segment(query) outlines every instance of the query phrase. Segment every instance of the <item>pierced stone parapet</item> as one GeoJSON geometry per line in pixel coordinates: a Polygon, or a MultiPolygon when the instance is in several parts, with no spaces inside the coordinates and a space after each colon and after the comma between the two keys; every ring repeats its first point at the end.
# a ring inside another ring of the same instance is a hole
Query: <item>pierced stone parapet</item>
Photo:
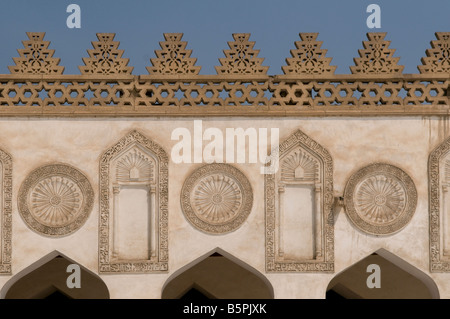
{"type": "Polygon", "coordinates": [[[10,67],[12,74],[0,75],[0,116],[196,116],[200,114],[206,116],[336,116],[421,115],[448,115],[449,110],[450,86],[448,32],[440,32],[422,61],[421,74],[402,74],[403,67],[397,64],[399,58],[393,57],[394,50],[388,48],[390,42],[384,40],[386,33],[367,33],[369,40],[364,42],[365,49],[359,51],[361,57],[355,59],[356,65],[351,67],[352,74],[334,74],[335,67],[329,65],[331,58],[325,57],[326,50],[322,49],[317,33],[300,33],[301,41],[296,41],[297,50],[291,50],[292,57],[287,59],[287,65],[283,67],[284,75],[266,75],[268,66],[262,66],[263,59],[257,57],[259,50],[255,50],[249,33],[239,33],[233,35],[235,41],[229,42],[230,49],[225,51],[225,58],[220,59],[222,65],[216,67],[218,75],[199,75],[200,67],[195,65],[196,59],[190,57],[191,50],[186,50],[186,42],[181,41],[182,33],[167,33],[156,58],[151,59],[153,66],[148,68],[149,75],[131,75],[132,67],[127,66],[129,60],[122,57],[124,51],[118,50],[119,42],[113,41],[114,33],[98,33],[99,41],[93,43],[94,49],[89,51],[90,58],[84,58],[85,66],[81,66],[82,75],[62,75],[62,67],[55,68],[60,59],[51,58],[53,51],[47,49],[49,42],[42,41],[44,33],[29,33],[30,40],[24,46],[37,45],[35,57],[43,57],[34,61],[28,51],[16,60],[16,67],[10,67]],[[52,63],[53,67],[48,70],[42,67],[52,63]]]}

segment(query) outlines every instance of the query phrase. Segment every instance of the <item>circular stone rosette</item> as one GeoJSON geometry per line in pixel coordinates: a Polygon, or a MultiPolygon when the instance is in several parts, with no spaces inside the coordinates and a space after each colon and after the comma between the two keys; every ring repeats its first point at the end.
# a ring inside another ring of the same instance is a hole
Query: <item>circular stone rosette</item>
{"type": "Polygon", "coordinates": [[[92,188],[86,176],[74,167],[64,164],[53,164],[40,167],[30,173],[20,187],[18,199],[18,205],[19,211],[23,219],[30,228],[40,234],[51,237],[58,237],[70,234],[79,229],[86,221],[93,207],[94,193],[92,188]]]}
{"type": "Polygon", "coordinates": [[[415,211],[417,203],[417,191],[413,181],[404,171],[399,168],[389,164],[379,163],[375,163],[361,169],[352,175],[346,185],[344,196],[344,204],[349,218],[359,229],[367,233],[375,235],[390,235],[404,228],[411,219],[415,211]]]}
{"type": "Polygon", "coordinates": [[[183,185],[181,193],[181,204],[183,212],[190,223],[199,230],[212,234],[224,234],[235,230],[241,226],[247,218],[252,208],[253,200],[253,192],[250,183],[243,173],[231,165],[220,163],[213,163],[201,167],[195,170],[187,179],[183,185]]]}

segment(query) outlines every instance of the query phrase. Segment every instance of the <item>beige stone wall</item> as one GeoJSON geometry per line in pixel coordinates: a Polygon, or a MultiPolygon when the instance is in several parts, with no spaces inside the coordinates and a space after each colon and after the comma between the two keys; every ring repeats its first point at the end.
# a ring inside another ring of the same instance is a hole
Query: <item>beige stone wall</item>
{"type": "MultiPolygon", "coordinates": [[[[253,208],[244,224],[233,232],[221,235],[210,235],[195,229],[184,216],[180,204],[180,193],[184,181],[200,164],[175,164],[169,159],[169,269],[168,273],[148,274],[99,274],[108,287],[112,298],[160,298],[162,288],[167,279],[180,268],[218,247],[262,273],[273,285],[275,298],[324,298],[328,284],[335,275],[378,249],[383,248],[398,256],[432,277],[439,289],[441,298],[450,298],[449,274],[430,273],[429,242],[428,163],[429,153],[449,135],[449,119],[442,117],[428,118],[416,116],[412,117],[330,117],[314,118],[203,118],[203,128],[216,127],[224,131],[229,127],[280,128],[280,142],[299,129],[326,148],[333,158],[334,197],[342,196],[347,181],[356,170],[375,162],[385,162],[399,167],[411,177],[416,186],[418,197],[416,210],[411,220],[403,230],[392,235],[379,237],[366,234],[356,228],[347,217],[344,209],[339,208],[335,221],[335,273],[265,273],[265,235],[264,176],[259,173],[260,164],[232,164],[245,174],[253,190],[253,208]]],[[[57,250],[92,271],[98,273],[99,185],[99,161],[102,153],[132,130],[137,130],[164,148],[169,156],[172,148],[177,141],[171,141],[171,132],[180,126],[193,130],[193,120],[182,118],[138,118],[118,119],[96,118],[53,119],[3,118],[0,122],[0,148],[10,154],[13,160],[12,227],[12,276],[6,275],[0,276],[0,287],[22,270],[52,251],[57,250]],[[95,193],[93,209],[85,224],[73,234],[58,238],[45,237],[31,230],[23,221],[18,211],[17,200],[19,189],[26,176],[37,167],[57,162],[65,163],[75,167],[86,175],[95,193]]]]}

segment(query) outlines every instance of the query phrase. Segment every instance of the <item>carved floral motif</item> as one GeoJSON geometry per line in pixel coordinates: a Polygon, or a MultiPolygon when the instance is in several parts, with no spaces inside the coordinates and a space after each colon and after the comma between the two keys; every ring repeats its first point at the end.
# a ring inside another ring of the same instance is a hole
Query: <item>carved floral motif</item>
{"type": "Polygon", "coordinates": [[[50,227],[65,226],[71,223],[76,219],[83,200],[83,193],[76,183],[72,180],[63,176],[51,176],[40,181],[29,191],[29,202],[31,203],[30,212],[33,217],[39,222],[50,227]]]}
{"type": "Polygon", "coordinates": [[[392,165],[383,163],[375,163],[361,169],[351,176],[345,188],[344,201],[348,217],[359,229],[370,234],[379,235],[389,235],[399,231],[406,226],[412,217],[415,211],[417,202],[417,192],[414,184],[411,178],[402,170],[392,165]]]}
{"type": "Polygon", "coordinates": [[[18,202],[19,211],[23,219],[31,229],[43,235],[53,237],[58,237],[70,234],[79,229],[86,221],[92,209],[94,197],[94,192],[88,180],[85,175],[75,168],[66,164],[52,164],[40,167],[30,173],[22,184],[19,191],[18,202]]]}
{"type": "Polygon", "coordinates": [[[181,194],[181,203],[183,211],[191,224],[198,229],[208,233],[217,234],[221,234],[233,231],[241,226],[248,216],[252,208],[253,198],[253,192],[250,183],[242,172],[230,165],[219,163],[215,163],[201,167],[193,172],[184,183],[181,194]]]}

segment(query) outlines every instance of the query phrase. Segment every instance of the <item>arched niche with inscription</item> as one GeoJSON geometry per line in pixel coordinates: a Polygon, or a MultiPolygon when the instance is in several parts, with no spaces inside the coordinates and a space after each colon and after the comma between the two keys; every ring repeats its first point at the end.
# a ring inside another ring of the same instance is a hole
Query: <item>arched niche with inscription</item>
{"type": "Polygon", "coordinates": [[[429,200],[430,224],[429,228],[430,240],[430,272],[450,272],[450,136],[432,151],[429,158],[428,168],[429,188],[429,200]]]}
{"type": "Polygon", "coordinates": [[[168,271],[168,227],[167,223],[168,215],[167,207],[168,201],[168,158],[166,152],[158,145],[137,131],[132,131],[104,153],[101,159],[100,168],[101,205],[99,249],[100,272],[105,273],[130,272],[140,273],[168,271]]]}
{"type": "Polygon", "coordinates": [[[266,248],[266,270],[273,272],[334,272],[334,241],[332,208],[333,198],[333,164],[329,152],[301,131],[297,130],[281,143],[278,150],[279,158],[279,170],[274,174],[265,174],[266,248]]]}

